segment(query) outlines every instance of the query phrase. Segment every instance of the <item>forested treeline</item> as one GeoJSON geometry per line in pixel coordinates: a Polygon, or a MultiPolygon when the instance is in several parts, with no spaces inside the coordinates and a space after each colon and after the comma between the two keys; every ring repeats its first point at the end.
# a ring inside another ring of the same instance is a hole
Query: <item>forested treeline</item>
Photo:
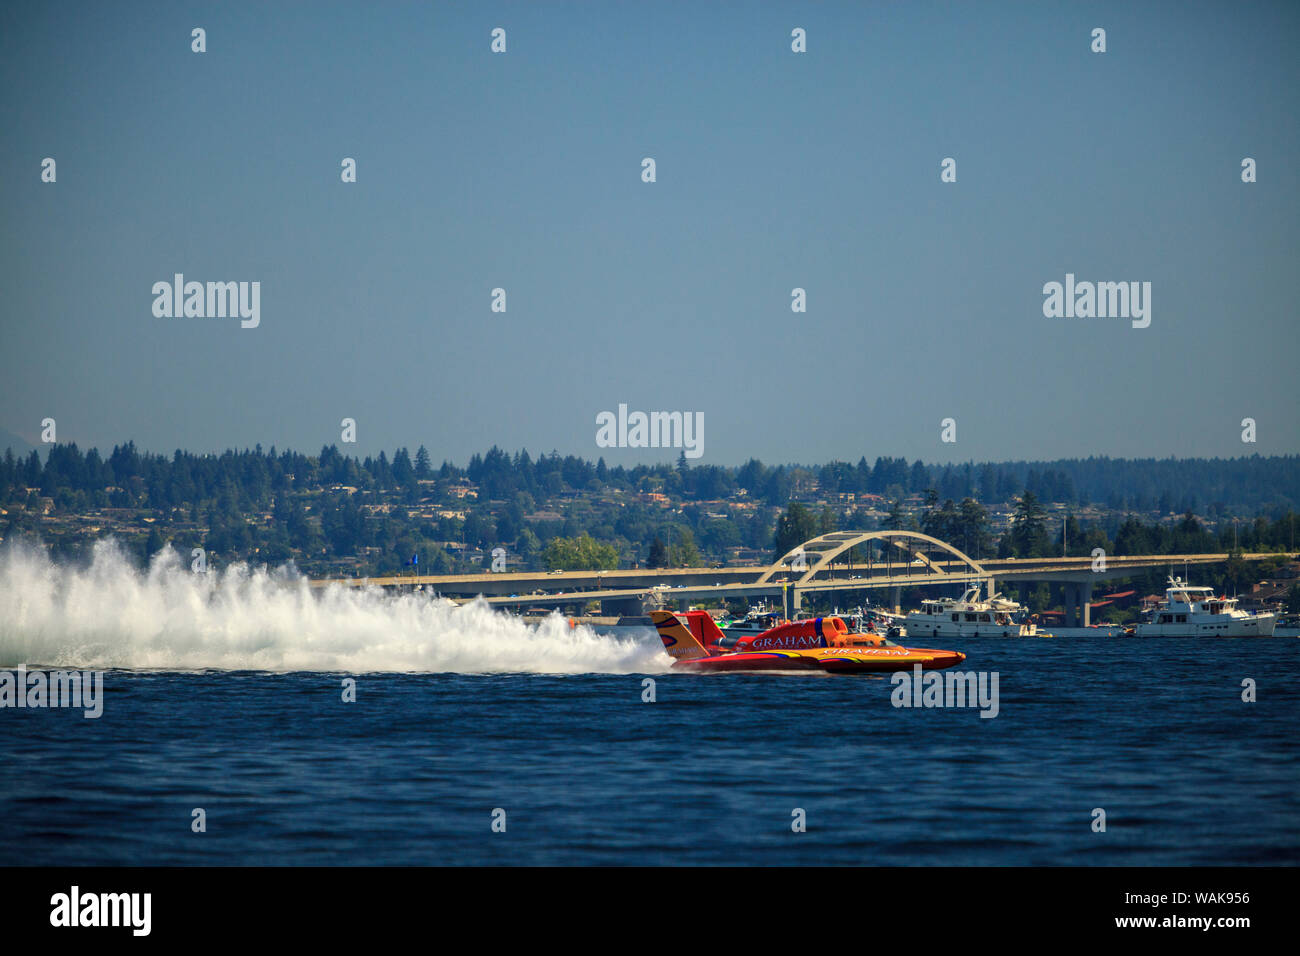
{"type": "Polygon", "coordinates": [[[606,486],[628,490],[656,490],[694,500],[717,500],[745,490],[752,499],[778,506],[814,487],[823,494],[875,494],[891,499],[934,489],[942,500],[970,498],[988,504],[1010,502],[1027,489],[1044,502],[1102,505],[1117,510],[1249,514],[1280,511],[1300,505],[1300,456],[1146,460],[1094,458],[1053,461],[933,465],[888,457],[818,465],[767,465],[753,459],[738,467],[662,463],[629,467],[552,453],[533,458],[525,449],[512,455],[494,447],[483,455],[475,454],[464,468],[445,462],[436,468],[423,445],[412,456],[406,448],[362,459],[342,454],[334,444],[314,456],[271,448],[198,455],[178,450],[171,456],[140,451],[129,441],[104,458],[94,448],[83,454],[75,444],[53,445],[44,463],[36,452],[17,458],[9,448],[0,461],[0,500],[10,500],[18,487],[36,487],[45,496],[85,495],[71,500],[92,507],[176,507],[230,493],[249,505],[266,505],[277,491],[337,485],[414,493],[420,480],[469,478],[488,499],[504,500],[521,491],[539,499],[606,486]]]}
{"type": "Polygon", "coordinates": [[[754,459],[738,467],[662,463],[629,467],[556,454],[507,453],[495,447],[463,466],[434,462],[426,447],[358,459],[330,444],[314,456],[263,448],[214,454],[147,454],[128,441],[105,456],[70,445],[52,445],[44,462],[38,454],[0,456],[0,502],[10,514],[0,523],[2,534],[40,533],[61,556],[82,556],[98,534],[124,536],[145,559],[169,541],[181,550],[198,546],[225,560],[296,561],[309,573],[383,573],[398,570],[420,554],[419,569],[434,572],[480,569],[487,551],[504,547],[511,567],[720,564],[747,547],[754,561],[827,530],[887,527],[921,529],[975,556],[1086,553],[1095,545],[1114,553],[1162,553],[1182,550],[1293,549],[1297,457],[1135,462],[1108,460],[938,466],[887,457],[814,466],[766,465],[754,459]],[[1049,528],[1042,502],[1063,504],[1069,514],[1095,502],[1090,524],[1064,523],[1058,513],[1049,528]],[[1134,521],[1131,512],[1201,515],[1195,525],[1134,521]],[[993,528],[992,513],[1014,511],[1017,519],[1005,533],[993,528]]]}

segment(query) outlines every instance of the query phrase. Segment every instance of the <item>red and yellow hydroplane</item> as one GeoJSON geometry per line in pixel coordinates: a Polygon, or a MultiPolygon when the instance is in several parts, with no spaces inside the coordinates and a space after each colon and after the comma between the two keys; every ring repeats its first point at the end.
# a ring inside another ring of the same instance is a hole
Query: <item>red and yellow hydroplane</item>
{"type": "Polygon", "coordinates": [[[785,623],[756,635],[729,640],[706,611],[691,611],[679,616],[670,611],[654,611],[650,614],[668,653],[675,659],[674,667],[709,672],[775,670],[795,671],[860,672],[909,670],[918,663],[924,670],[945,668],[965,660],[965,654],[955,651],[902,647],[875,633],[850,633],[841,617],[825,617],[785,623]]]}

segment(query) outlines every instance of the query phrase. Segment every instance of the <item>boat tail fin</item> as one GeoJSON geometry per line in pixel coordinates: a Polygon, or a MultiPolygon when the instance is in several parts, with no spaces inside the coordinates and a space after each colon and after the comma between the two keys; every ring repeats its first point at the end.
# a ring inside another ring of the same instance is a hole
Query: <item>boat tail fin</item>
{"type": "Polygon", "coordinates": [[[706,648],[720,645],[724,638],[724,634],[707,611],[699,610],[694,610],[686,613],[687,622],[693,636],[706,648]]]}
{"type": "Polygon", "coordinates": [[[657,610],[651,612],[651,617],[668,654],[678,660],[691,660],[708,656],[708,652],[691,631],[670,611],[657,610]]]}

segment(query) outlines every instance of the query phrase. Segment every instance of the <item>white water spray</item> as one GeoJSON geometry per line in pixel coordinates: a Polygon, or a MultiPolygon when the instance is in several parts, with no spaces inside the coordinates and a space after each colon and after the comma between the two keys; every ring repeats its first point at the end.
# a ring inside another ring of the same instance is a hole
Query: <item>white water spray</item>
{"type": "Polygon", "coordinates": [[[53,563],[43,549],[15,542],[0,549],[0,667],[33,666],[162,670],[240,669],[278,671],[517,673],[660,673],[671,663],[657,640],[607,637],[553,614],[537,627],[478,602],[463,606],[417,594],[387,595],[377,588],[333,586],[315,590],[291,567],[270,572],[239,564],[208,574],[193,573],[169,545],[155,556],[147,571],[140,572],[112,539],[96,542],[88,568],[53,563]]]}

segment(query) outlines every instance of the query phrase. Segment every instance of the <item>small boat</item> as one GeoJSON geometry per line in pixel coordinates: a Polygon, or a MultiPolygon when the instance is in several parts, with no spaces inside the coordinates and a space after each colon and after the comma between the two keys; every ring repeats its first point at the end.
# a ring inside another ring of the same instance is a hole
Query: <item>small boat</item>
{"type": "Polygon", "coordinates": [[[739,620],[728,620],[720,623],[719,626],[725,636],[734,640],[763,633],[778,625],[786,622],[779,609],[771,608],[762,602],[750,609],[744,618],[739,620]]]}
{"type": "Polygon", "coordinates": [[[1278,616],[1270,612],[1254,613],[1241,610],[1235,598],[1215,596],[1213,588],[1186,585],[1181,578],[1170,576],[1165,600],[1134,628],[1137,637],[1272,637],[1278,616]]]}
{"type": "Polygon", "coordinates": [[[980,597],[981,586],[977,584],[966,590],[960,598],[944,598],[924,600],[920,610],[909,613],[906,618],[906,632],[909,637],[934,638],[1002,637],[1030,637],[1051,636],[1038,631],[1036,623],[1025,623],[1025,607],[997,593],[982,601],[980,597]]]}
{"type": "Polygon", "coordinates": [[[906,618],[902,615],[893,614],[879,607],[860,605],[843,612],[837,608],[830,613],[844,620],[850,631],[875,634],[882,634],[890,638],[902,636],[902,628],[906,618]]]}

